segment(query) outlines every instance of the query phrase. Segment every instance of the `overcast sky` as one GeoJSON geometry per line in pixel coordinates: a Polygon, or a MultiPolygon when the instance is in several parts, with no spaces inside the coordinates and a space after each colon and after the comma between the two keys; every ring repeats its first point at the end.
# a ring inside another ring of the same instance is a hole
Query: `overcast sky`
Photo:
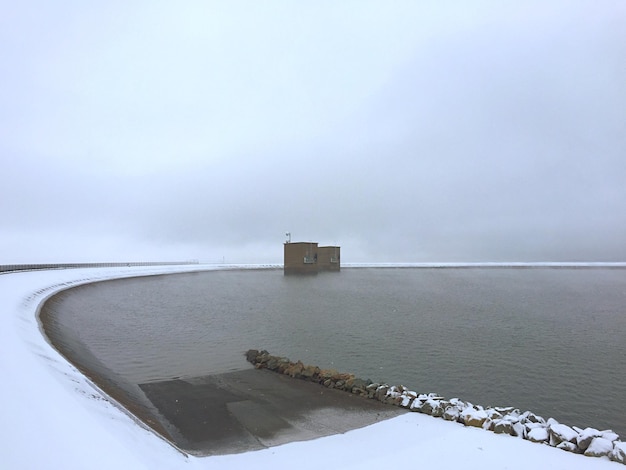
{"type": "Polygon", "coordinates": [[[294,240],[342,245],[343,262],[524,261],[626,261],[626,4],[623,0],[425,1],[187,1],[32,1],[2,2],[0,17],[0,263],[198,259],[209,262],[282,262],[282,244],[288,231],[294,240]]]}

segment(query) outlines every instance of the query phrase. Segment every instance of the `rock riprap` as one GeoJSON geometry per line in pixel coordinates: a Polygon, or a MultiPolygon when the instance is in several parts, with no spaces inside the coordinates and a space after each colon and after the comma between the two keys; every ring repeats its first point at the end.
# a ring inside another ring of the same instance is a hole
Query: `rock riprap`
{"type": "Polygon", "coordinates": [[[412,391],[401,385],[392,385],[361,379],[352,374],[305,364],[300,361],[294,362],[285,357],[275,356],[266,351],[250,350],[246,352],[246,359],[258,369],[266,369],[298,379],[310,381],[328,388],[333,388],[416,412],[422,413],[501,434],[505,434],[558,448],[567,451],[594,457],[604,457],[626,465],[626,443],[619,440],[619,436],[611,430],[599,430],[588,427],[584,429],[560,423],[552,418],[546,419],[529,411],[522,412],[518,409],[511,407],[485,407],[461,400],[457,398],[447,399],[434,393],[423,394],[412,391]]]}

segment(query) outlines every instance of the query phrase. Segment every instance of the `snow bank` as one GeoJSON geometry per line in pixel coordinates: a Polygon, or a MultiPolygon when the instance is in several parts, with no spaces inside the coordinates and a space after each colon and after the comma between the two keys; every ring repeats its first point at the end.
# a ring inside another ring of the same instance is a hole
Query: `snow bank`
{"type": "MultiPolygon", "coordinates": [[[[216,267],[198,265],[174,267],[82,269],[0,274],[0,370],[4,378],[0,393],[0,401],[4,426],[0,448],[0,467],[5,468],[36,469],[60,467],[70,469],[148,468],[153,469],[186,468],[200,469],[237,468],[277,469],[297,465],[299,469],[311,469],[326,465],[344,468],[375,468],[411,465],[434,469],[525,469],[530,468],[573,469],[606,469],[623,467],[605,458],[589,458],[508,436],[491,433],[418,413],[411,413],[358,430],[310,441],[288,444],[259,451],[235,455],[201,458],[187,456],[140,424],[61,357],[46,341],[40,332],[36,314],[41,303],[49,296],[61,290],[84,283],[113,278],[216,269],[216,267]]],[[[251,268],[255,266],[232,266],[229,268],[251,268]]],[[[598,441],[593,447],[601,447],[605,443],[598,441]]],[[[592,440],[606,438],[595,435],[592,440]]]]}

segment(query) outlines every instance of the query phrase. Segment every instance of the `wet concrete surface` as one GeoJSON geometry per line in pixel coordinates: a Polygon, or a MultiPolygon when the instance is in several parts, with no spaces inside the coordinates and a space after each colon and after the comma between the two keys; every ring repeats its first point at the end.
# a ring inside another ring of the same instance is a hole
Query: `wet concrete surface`
{"type": "Polygon", "coordinates": [[[179,448],[195,455],[216,455],[251,451],[295,441],[302,441],[344,432],[371,424],[402,414],[405,410],[306,381],[295,379],[265,370],[251,369],[216,375],[143,384],[139,386],[166,422],[163,427],[172,430],[170,437],[179,448]]]}

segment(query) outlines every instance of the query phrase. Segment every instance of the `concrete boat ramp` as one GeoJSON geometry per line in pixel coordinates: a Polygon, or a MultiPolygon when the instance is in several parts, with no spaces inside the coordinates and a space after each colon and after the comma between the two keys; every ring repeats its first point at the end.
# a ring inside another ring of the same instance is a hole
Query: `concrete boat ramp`
{"type": "Polygon", "coordinates": [[[251,369],[215,375],[150,383],[139,385],[159,413],[162,423],[177,447],[193,455],[219,455],[257,450],[290,442],[307,440],[339,433],[362,427],[402,414],[405,410],[352,394],[264,370],[251,369]]]}

